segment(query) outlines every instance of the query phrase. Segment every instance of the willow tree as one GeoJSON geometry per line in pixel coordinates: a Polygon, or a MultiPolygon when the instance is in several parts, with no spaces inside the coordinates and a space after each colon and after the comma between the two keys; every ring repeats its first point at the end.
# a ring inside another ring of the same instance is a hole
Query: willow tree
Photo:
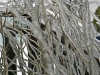
{"type": "Polygon", "coordinates": [[[88,0],[9,0],[4,3],[5,2],[0,2],[0,4],[5,8],[5,12],[4,9],[1,13],[0,25],[1,25],[0,31],[2,35],[3,39],[3,46],[0,46],[0,54],[1,52],[0,61],[0,71],[1,75],[10,75],[8,74],[16,75],[20,72],[21,75],[99,75],[100,73],[100,46],[98,41],[94,39],[97,33],[97,31],[95,31],[94,26],[90,19],[90,15],[92,15],[99,23],[99,19],[90,11],[89,10],[89,4],[88,0]],[[6,40],[4,39],[7,38],[6,40]]]}

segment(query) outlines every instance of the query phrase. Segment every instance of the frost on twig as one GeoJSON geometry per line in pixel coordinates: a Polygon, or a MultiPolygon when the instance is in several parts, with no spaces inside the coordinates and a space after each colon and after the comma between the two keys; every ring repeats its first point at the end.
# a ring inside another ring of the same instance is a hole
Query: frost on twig
{"type": "Polygon", "coordinates": [[[94,39],[97,33],[90,19],[90,15],[94,15],[95,20],[96,18],[99,24],[99,19],[92,13],[90,12],[89,8],[89,4],[88,0],[72,0],[74,1],[68,0],[32,0],[34,1],[28,0],[9,0],[9,2],[4,3],[0,3],[2,6],[6,7],[7,11],[5,12],[1,12],[0,21],[0,26],[2,27],[1,32],[3,40],[3,46],[0,46],[0,74],[3,75],[16,75],[19,73],[22,75],[87,75],[85,74],[92,75],[99,75],[100,73],[100,46],[98,41],[94,39]],[[6,19],[3,18],[5,17],[6,19]]]}

